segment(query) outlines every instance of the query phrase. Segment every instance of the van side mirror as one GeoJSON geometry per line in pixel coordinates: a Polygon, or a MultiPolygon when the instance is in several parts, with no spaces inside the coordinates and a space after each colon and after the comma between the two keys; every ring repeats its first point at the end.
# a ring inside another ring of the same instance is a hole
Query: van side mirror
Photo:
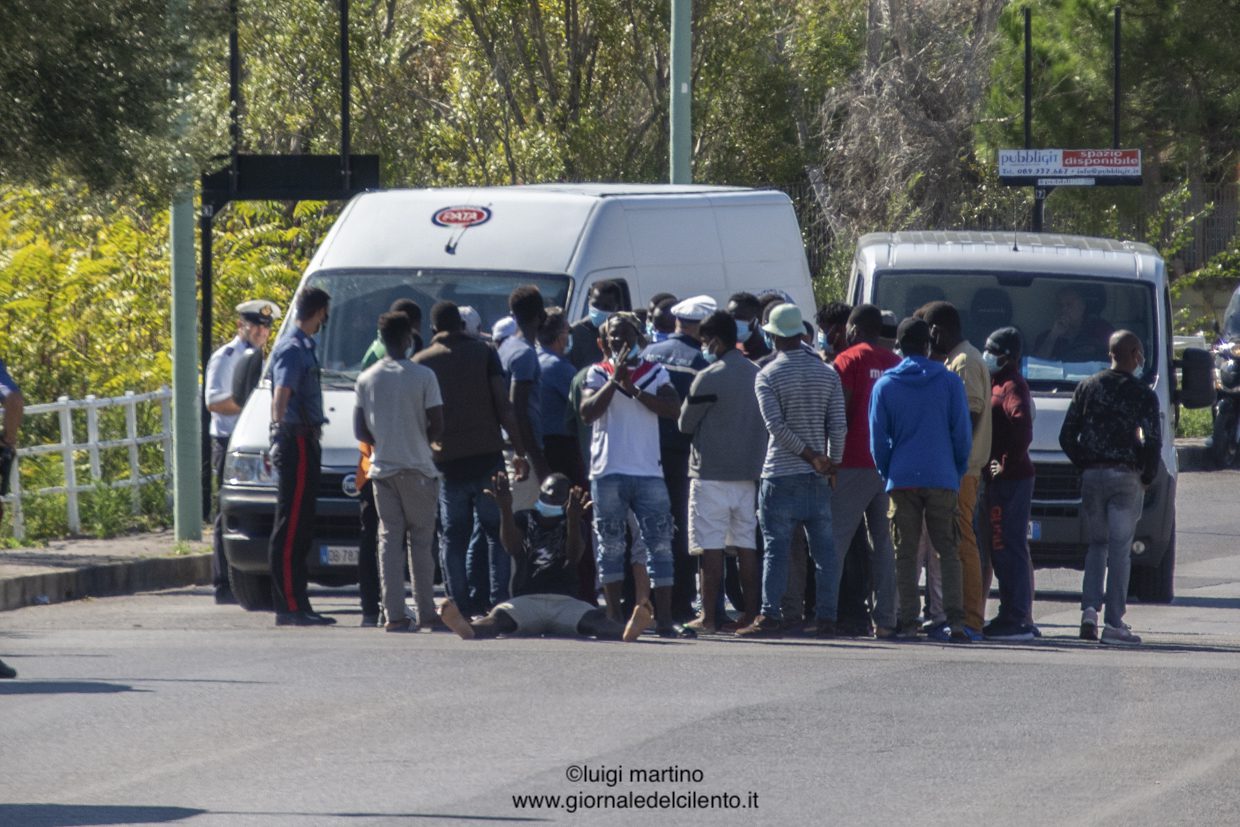
{"type": "Polygon", "coordinates": [[[1177,396],[1177,401],[1186,408],[1193,409],[1207,408],[1213,406],[1215,399],[1214,360],[1210,352],[1199,348],[1186,348],[1177,363],[1181,371],[1180,387],[1177,396]]]}

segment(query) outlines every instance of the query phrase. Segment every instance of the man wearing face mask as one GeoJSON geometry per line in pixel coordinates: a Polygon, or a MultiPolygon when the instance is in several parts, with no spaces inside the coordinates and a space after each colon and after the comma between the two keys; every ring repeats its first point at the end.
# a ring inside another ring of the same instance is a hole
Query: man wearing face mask
{"type": "Polygon", "coordinates": [[[1030,640],[1036,636],[1032,617],[1033,573],[1027,535],[1035,473],[1028,451],[1033,435],[1033,400],[1020,368],[1023,349],[1022,335],[1015,327],[1005,327],[990,333],[982,356],[992,376],[992,442],[989,463],[984,470],[986,478],[979,545],[998,579],[999,605],[997,616],[983,627],[984,638],[996,640],[1030,640]]]}
{"type": "MultiPolygon", "coordinates": [[[[210,432],[212,447],[212,462],[218,484],[222,482],[228,442],[246,400],[238,397],[234,377],[243,360],[253,359],[256,385],[261,368],[264,347],[269,338],[273,321],[280,317],[280,308],[272,302],[264,300],[250,300],[237,305],[237,335],[227,344],[215,351],[209,359],[204,384],[204,396],[210,416],[210,432]]],[[[217,507],[213,531],[212,578],[217,605],[235,603],[228,578],[228,567],[223,546],[223,518],[217,507]]]]}
{"type": "Polygon", "coordinates": [[[487,616],[471,623],[449,598],[440,607],[441,620],[463,639],[490,639],[500,635],[521,636],[589,637],[604,640],[633,640],[649,622],[648,607],[638,605],[631,628],[638,634],[625,635],[626,627],[596,607],[575,598],[577,562],[585,546],[581,530],[583,515],[592,506],[584,489],[573,486],[563,474],[552,474],[543,481],[534,508],[514,513],[511,489],[506,474],[498,473],[486,494],[495,500],[501,515],[501,543],[513,561],[512,597],[496,605],[487,616]]]}
{"type": "Polygon", "coordinates": [[[675,331],[676,321],[671,311],[678,300],[673,294],[663,292],[653,295],[648,304],[646,318],[646,336],[649,342],[656,343],[667,341],[675,331]]]}
{"type": "Polygon", "coordinates": [[[767,345],[760,329],[760,321],[763,309],[762,304],[756,296],[747,292],[734,293],[729,299],[726,308],[736,322],[738,347],[749,361],[756,362],[773,352],[767,345]]]}
{"type": "Polygon", "coordinates": [[[270,555],[276,625],[297,626],[335,624],[335,619],[314,612],[310,606],[307,591],[307,555],[310,549],[321,468],[321,428],[326,423],[315,338],[328,322],[330,295],[318,287],[308,287],[298,296],[296,304],[297,320],[295,328],[277,344],[272,353],[271,461],[279,473],[276,513],[270,545],[270,555]]]}
{"type": "Polygon", "coordinates": [[[1078,384],[1059,435],[1060,445],[1073,464],[1082,469],[1082,498],[1089,534],[1082,593],[1081,639],[1098,640],[1098,614],[1106,600],[1105,625],[1100,638],[1104,644],[1138,645],[1142,640],[1123,622],[1130,574],[1130,551],[1136,524],[1142,513],[1144,492],[1159,473],[1162,432],[1157,397],[1150,387],[1136,378],[1146,361],[1140,339],[1132,331],[1122,330],[1112,335],[1108,346],[1112,366],[1078,384]]]}
{"type": "Polygon", "coordinates": [[[670,501],[660,462],[658,418],[676,419],[681,401],[664,366],[640,359],[644,343],[635,316],[620,312],[604,324],[600,346],[607,354],[607,360],[591,367],[585,381],[580,413],[582,420],[591,425],[590,474],[594,504],[598,570],[611,618],[620,622],[624,575],[625,533],[630,509],[636,516],[646,551],[646,560],[632,560],[637,606],[649,602],[652,586],[660,637],[695,637],[694,632],[675,622],[672,614],[673,558],[671,545],[674,528],[670,501]]]}
{"type": "MultiPolygon", "coordinates": [[[[413,338],[408,357],[410,358],[423,348],[423,341],[419,332],[422,322],[422,311],[417,302],[410,298],[401,298],[394,301],[389,308],[389,312],[399,312],[405,314],[409,319],[413,332],[413,338]]],[[[363,358],[362,363],[362,370],[366,369],[387,355],[387,348],[379,331],[363,358]]]]}
{"type": "Polygon", "coordinates": [[[728,618],[718,613],[725,553],[735,554],[739,562],[744,607],[735,628],[743,628],[754,621],[760,609],[761,570],[754,541],[757,528],[755,505],[768,437],[754,388],[759,369],[736,348],[736,326],[728,313],[716,311],[701,324],[702,353],[709,365],[695,377],[681,408],[677,427],[691,438],[689,516],[690,554],[700,555],[703,614],[689,626],[710,634],[721,630],[728,618]]]}
{"type": "Polygon", "coordinates": [[[569,358],[575,368],[579,371],[604,359],[599,343],[602,325],[615,313],[625,309],[623,291],[618,283],[611,281],[600,281],[592,285],[588,297],[587,317],[574,323],[571,328],[571,334],[573,341],[569,358]]]}
{"type": "Polygon", "coordinates": [[[831,302],[819,308],[816,317],[818,331],[816,341],[816,349],[825,361],[832,362],[835,356],[848,347],[846,333],[852,308],[848,305],[841,302],[831,302]]]}
{"type": "MultiPolygon", "coordinates": [[[[691,605],[697,592],[697,564],[689,554],[688,529],[690,488],[689,473],[691,439],[678,429],[676,419],[659,419],[660,447],[660,460],[670,499],[675,528],[672,547],[675,570],[675,580],[672,597],[672,613],[677,622],[688,622],[696,616],[691,605]]],[[[696,375],[709,364],[702,353],[702,344],[698,337],[701,322],[717,309],[715,300],[708,295],[699,295],[679,302],[667,307],[667,316],[674,320],[675,332],[666,340],[651,344],[643,351],[642,359],[663,364],[680,399],[686,398],[696,375]]]]}

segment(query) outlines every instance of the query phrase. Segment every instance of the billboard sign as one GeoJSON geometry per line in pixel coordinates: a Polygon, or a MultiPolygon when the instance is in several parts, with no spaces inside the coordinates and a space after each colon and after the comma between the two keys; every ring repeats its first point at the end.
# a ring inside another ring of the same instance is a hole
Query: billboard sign
{"type": "Polygon", "coordinates": [[[1003,149],[998,152],[999,177],[1002,183],[1011,186],[1084,186],[1107,185],[1139,185],[1141,181],[1141,149],[1003,149]]]}

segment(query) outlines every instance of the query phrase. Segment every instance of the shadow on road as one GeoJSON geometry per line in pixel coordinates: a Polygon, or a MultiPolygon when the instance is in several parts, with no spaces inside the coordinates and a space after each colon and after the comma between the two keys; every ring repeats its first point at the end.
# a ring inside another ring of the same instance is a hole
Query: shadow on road
{"type": "Polygon", "coordinates": [[[152,824],[173,822],[204,814],[204,810],[179,807],[115,805],[14,804],[0,803],[0,824],[22,825],[22,827],[89,827],[93,825],[152,824]]]}
{"type": "MultiPolygon", "coordinates": [[[[61,694],[113,694],[129,692],[150,692],[151,690],[136,689],[130,685],[86,680],[43,681],[33,680],[16,680],[18,681],[0,683],[0,696],[8,695],[61,694]]],[[[25,824],[20,821],[9,821],[5,819],[3,807],[8,805],[0,805],[0,824],[25,824]]]]}

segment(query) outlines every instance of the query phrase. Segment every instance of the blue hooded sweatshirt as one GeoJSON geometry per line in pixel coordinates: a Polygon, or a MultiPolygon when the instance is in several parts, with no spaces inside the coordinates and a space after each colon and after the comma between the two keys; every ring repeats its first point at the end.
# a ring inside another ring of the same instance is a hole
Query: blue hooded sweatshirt
{"type": "Polygon", "coordinates": [[[972,427],[965,390],[961,379],[941,364],[921,356],[910,356],[884,374],[874,385],[869,412],[871,452],[878,472],[886,482],[886,490],[917,488],[959,489],[960,480],[965,474],[972,443],[972,427]]]}

